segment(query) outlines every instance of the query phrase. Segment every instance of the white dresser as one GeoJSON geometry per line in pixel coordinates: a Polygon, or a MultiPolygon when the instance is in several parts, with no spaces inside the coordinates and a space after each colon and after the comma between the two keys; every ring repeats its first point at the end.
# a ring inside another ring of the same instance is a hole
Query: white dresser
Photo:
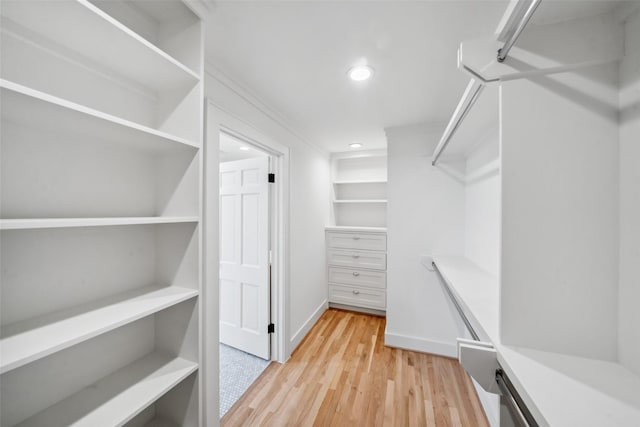
{"type": "Polygon", "coordinates": [[[328,265],[328,302],[333,306],[377,312],[384,312],[386,308],[386,229],[378,227],[355,227],[338,226],[326,228],[327,261],[328,265]]]}

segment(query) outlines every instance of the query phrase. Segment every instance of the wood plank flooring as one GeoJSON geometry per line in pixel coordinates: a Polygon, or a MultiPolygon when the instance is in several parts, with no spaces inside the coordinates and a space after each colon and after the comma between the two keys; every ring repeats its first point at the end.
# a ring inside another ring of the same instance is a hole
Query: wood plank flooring
{"type": "Polygon", "coordinates": [[[470,379],[455,359],[391,348],[384,346],[385,318],[339,310],[329,309],[323,315],[286,364],[271,363],[259,378],[221,420],[221,426],[385,426],[489,427],[470,379]]]}

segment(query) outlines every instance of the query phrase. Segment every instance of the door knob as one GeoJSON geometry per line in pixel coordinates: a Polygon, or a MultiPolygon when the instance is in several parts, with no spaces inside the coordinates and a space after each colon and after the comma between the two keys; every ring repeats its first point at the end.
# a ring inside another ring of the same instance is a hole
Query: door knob
{"type": "Polygon", "coordinates": [[[361,274],[358,272],[353,272],[353,274],[352,272],[353,276],[357,277],[361,274]]]}
{"type": "Polygon", "coordinates": [[[353,294],[357,295],[361,292],[360,291],[356,290],[353,290],[353,294]]]}

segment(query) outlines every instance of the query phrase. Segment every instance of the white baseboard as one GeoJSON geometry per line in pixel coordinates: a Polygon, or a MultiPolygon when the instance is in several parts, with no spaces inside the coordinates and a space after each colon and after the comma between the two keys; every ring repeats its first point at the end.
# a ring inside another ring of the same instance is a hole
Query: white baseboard
{"type": "Polygon", "coordinates": [[[325,311],[328,309],[328,301],[324,300],[307,320],[295,334],[291,337],[289,345],[289,355],[294,351],[303,339],[325,311]]]}
{"type": "Polygon", "coordinates": [[[457,358],[457,347],[455,343],[444,342],[397,334],[390,333],[385,330],[385,345],[387,346],[422,352],[434,354],[449,357],[457,358]]]}

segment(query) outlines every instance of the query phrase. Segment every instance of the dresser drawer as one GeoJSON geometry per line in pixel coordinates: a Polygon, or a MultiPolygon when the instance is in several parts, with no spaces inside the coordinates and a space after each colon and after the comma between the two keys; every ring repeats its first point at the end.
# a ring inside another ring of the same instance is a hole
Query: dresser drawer
{"type": "Polygon", "coordinates": [[[329,302],[384,310],[386,307],[386,296],[384,290],[353,287],[341,285],[329,285],[329,302]]]}
{"type": "Polygon", "coordinates": [[[329,282],[333,284],[342,284],[353,285],[371,288],[386,289],[386,272],[360,270],[335,267],[329,267],[329,282]]]}
{"type": "Polygon", "coordinates": [[[386,254],[377,252],[351,251],[329,249],[327,254],[328,264],[334,266],[347,267],[366,268],[380,270],[386,270],[386,254]]]}
{"type": "Polygon", "coordinates": [[[386,251],[386,234],[382,233],[375,234],[365,233],[354,233],[332,232],[327,232],[327,246],[330,248],[381,251],[386,251]]]}

